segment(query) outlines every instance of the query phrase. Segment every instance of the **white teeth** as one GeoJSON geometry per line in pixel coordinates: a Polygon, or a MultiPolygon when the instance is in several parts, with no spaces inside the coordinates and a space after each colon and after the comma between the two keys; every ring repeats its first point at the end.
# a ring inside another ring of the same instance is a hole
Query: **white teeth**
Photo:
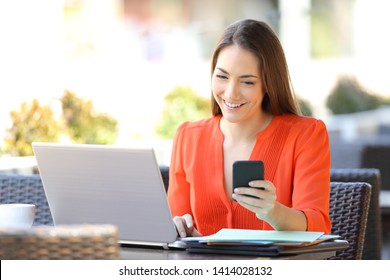
{"type": "Polygon", "coordinates": [[[229,107],[234,108],[240,107],[242,104],[236,104],[230,103],[226,101],[225,100],[225,104],[229,107]]]}

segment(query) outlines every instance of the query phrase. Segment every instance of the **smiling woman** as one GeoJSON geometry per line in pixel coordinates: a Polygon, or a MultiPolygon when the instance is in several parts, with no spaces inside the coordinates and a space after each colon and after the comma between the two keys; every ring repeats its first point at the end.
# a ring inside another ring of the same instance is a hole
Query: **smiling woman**
{"type": "MultiPolygon", "coordinates": [[[[276,35],[267,24],[261,22],[251,21],[247,21],[246,24],[233,24],[228,27],[218,43],[213,55],[211,69],[213,75],[216,75],[216,71],[220,70],[218,65],[224,58],[222,51],[226,52],[225,48],[235,46],[237,51],[242,53],[228,55],[229,59],[236,59],[235,63],[235,67],[239,66],[247,71],[251,71],[254,73],[242,73],[242,78],[248,78],[252,76],[260,78],[262,90],[266,93],[261,107],[266,111],[273,114],[291,113],[294,114],[299,114],[299,109],[294,99],[286,59],[280,42],[276,35]],[[241,65],[246,58],[247,63],[245,66],[241,65]],[[247,54],[243,55],[244,50],[247,54]],[[246,68],[250,66],[253,68],[246,68]]],[[[216,102],[212,102],[213,115],[221,114],[221,109],[216,102]]]]}
{"type": "Polygon", "coordinates": [[[223,49],[220,53],[219,58],[212,77],[212,90],[215,102],[217,103],[219,108],[223,113],[224,117],[231,122],[239,122],[245,119],[251,119],[259,125],[258,119],[262,119],[267,120],[267,113],[260,109],[262,101],[264,97],[264,87],[260,76],[259,69],[256,57],[250,52],[236,45],[232,45],[223,49]]]}
{"type": "Polygon", "coordinates": [[[193,122],[186,122],[178,128],[174,140],[171,161],[168,197],[178,232],[182,236],[193,236],[213,234],[222,228],[296,230],[319,231],[329,233],[331,227],[329,218],[330,162],[329,141],[325,125],[322,121],[312,118],[300,116],[300,111],[293,93],[283,49],[277,37],[270,27],[262,22],[251,20],[240,20],[227,27],[217,44],[212,60],[212,109],[213,117],[193,122]],[[259,160],[264,162],[264,180],[255,180],[240,188],[232,189],[232,165],[239,160],[259,160]]]}

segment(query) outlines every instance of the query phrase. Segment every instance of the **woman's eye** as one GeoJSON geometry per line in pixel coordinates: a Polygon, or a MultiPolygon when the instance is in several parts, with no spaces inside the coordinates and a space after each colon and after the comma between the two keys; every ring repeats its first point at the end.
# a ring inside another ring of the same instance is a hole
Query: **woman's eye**
{"type": "Polygon", "coordinates": [[[226,76],[217,74],[216,77],[220,79],[227,79],[227,77],[226,76]]]}
{"type": "Polygon", "coordinates": [[[242,81],[243,84],[250,85],[254,85],[254,82],[248,81],[242,81]]]}

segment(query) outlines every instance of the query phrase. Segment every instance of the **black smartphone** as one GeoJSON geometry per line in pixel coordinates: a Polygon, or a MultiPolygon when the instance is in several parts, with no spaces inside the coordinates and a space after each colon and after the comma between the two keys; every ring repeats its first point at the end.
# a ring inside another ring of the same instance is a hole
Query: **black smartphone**
{"type": "Polygon", "coordinates": [[[240,161],[235,161],[233,164],[233,192],[235,188],[242,187],[249,187],[248,183],[251,181],[256,180],[264,180],[264,165],[262,161],[254,160],[244,160],[240,161]]]}

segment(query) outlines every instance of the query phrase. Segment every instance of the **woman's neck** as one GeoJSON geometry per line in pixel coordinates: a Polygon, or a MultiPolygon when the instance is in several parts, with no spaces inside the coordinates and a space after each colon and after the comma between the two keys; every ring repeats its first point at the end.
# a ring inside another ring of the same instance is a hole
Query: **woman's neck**
{"type": "Polygon", "coordinates": [[[251,141],[256,138],[257,134],[267,128],[272,121],[273,115],[264,112],[257,118],[253,118],[250,120],[239,122],[234,123],[228,121],[222,116],[220,124],[220,128],[225,138],[225,140],[229,139],[231,141],[236,142],[251,141]]]}

